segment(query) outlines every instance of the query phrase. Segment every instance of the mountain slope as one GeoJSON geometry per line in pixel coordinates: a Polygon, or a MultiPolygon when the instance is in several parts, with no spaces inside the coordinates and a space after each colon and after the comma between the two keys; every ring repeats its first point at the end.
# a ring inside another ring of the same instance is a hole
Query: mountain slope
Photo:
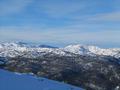
{"type": "Polygon", "coordinates": [[[27,73],[32,73],[38,77],[43,77],[54,80],[67,83],[73,85],[78,86],[84,88],[88,90],[113,90],[117,87],[120,87],[120,64],[117,62],[120,60],[109,56],[87,56],[79,55],[71,56],[67,56],[53,55],[49,54],[47,55],[35,58],[16,57],[12,58],[8,57],[9,58],[2,58],[1,61],[5,63],[3,63],[0,64],[0,68],[14,72],[27,73]],[[6,62],[4,62],[5,60],[6,62]]]}
{"type": "Polygon", "coordinates": [[[120,56],[119,52],[120,50],[118,49],[102,49],[94,46],[78,45],[70,45],[64,48],[48,48],[32,46],[28,45],[26,47],[26,44],[21,46],[21,45],[14,43],[10,43],[6,44],[1,44],[0,55],[0,68],[11,71],[15,72],[26,73],[32,73],[36,76],[39,77],[43,77],[54,80],[67,83],[73,85],[78,86],[84,88],[88,90],[119,90],[120,84],[120,60],[119,56],[120,56]]]}

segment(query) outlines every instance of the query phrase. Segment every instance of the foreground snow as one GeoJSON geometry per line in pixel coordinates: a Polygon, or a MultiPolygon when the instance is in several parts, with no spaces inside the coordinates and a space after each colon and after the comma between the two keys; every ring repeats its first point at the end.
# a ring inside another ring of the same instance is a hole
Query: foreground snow
{"type": "Polygon", "coordinates": [[[25,75],[25,74],[23,75],[15,73],[10,72],[0,69],[0,90],[84,90],[73,86],[72,86],[62,83],[61,83],[54,81],[43,78],[38,78],[31,75],[25,75]]]}

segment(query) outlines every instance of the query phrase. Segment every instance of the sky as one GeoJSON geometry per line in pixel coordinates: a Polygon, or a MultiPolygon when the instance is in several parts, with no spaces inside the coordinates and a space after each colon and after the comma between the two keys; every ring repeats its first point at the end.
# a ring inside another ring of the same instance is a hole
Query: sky
{"type": "Polygon", "coordinates": [[[120,47],[120,0],[0,0],[0,42],[14,42],[18,41],[36,43],[54,45],[59,46],[63,46],[71,44],[84,44],[97,45],[103,47],[120,47]]]}

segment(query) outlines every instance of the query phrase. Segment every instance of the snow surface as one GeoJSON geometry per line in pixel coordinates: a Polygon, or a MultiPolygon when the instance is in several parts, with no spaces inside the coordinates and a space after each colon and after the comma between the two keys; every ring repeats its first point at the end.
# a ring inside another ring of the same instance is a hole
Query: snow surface
{"type": "Polygon", "coordinates": [[[34,76],[25,74],[14,73],[0,69],[0,90],[83,90],[83,89],[69,85],[68,84],[60,83],[56,81],[50,80],[43,78],[38,78],[34,76]]]}
{"type": "Polygon", "coordinates": [[[64,50],[67,51],[77,54],[84,55],[101,55],[112,56],[118,58],[120,57],[120,48],[110,48],[106,49],[100,48],[96,46],[92,46],[84,45],[76,44],[78,45],[70,45],[65,47],[64,50]]]}
{"type": "Polygon", "coordinates": [[[42,55],[49,54],[49,53],[65,56],[71,56],[70,52],[71,53],[83,55],[104,55],[116,57],[116,58],[120,58],[120,48],[110,48],[106,49],[100,48],[96,46],[80,45],[81,44],[74,45],[70,45],[63,48],[50,48],[50,46],[47,47],[47,44],[46,47],[32,46],[28,44],[24,43],[26,44],[22,43],[4,43],[0,44],[0,56],[3,57],[14,57],[18,56],[31,57],[38,57],[42,55]]]}

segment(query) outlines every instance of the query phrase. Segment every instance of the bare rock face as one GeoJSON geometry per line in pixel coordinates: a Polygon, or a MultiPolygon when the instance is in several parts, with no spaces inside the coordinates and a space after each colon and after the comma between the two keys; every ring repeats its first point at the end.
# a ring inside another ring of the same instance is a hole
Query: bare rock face
{"type": "Polygon", "coordinates": [[[117,58],[109,56],[101,56],[103,55],[91,56],[74,54],[70,56],[62,56],[57,54],[49,53],[50,54],[39,56],[41,57],[33,58],[26,58],[21,56],[12,58],[10,57],[0,58],[0,61],[4,62],[1,64],[0,65],[1,68],[16,72],[25,73],[32,73],[37,76],[39,77],[40,76],[54,80],[60,81],[63,82],[77,86],[79,86],[85,89],[90,90],[119,90],[120,84],[120,60],[117,58]]]}

